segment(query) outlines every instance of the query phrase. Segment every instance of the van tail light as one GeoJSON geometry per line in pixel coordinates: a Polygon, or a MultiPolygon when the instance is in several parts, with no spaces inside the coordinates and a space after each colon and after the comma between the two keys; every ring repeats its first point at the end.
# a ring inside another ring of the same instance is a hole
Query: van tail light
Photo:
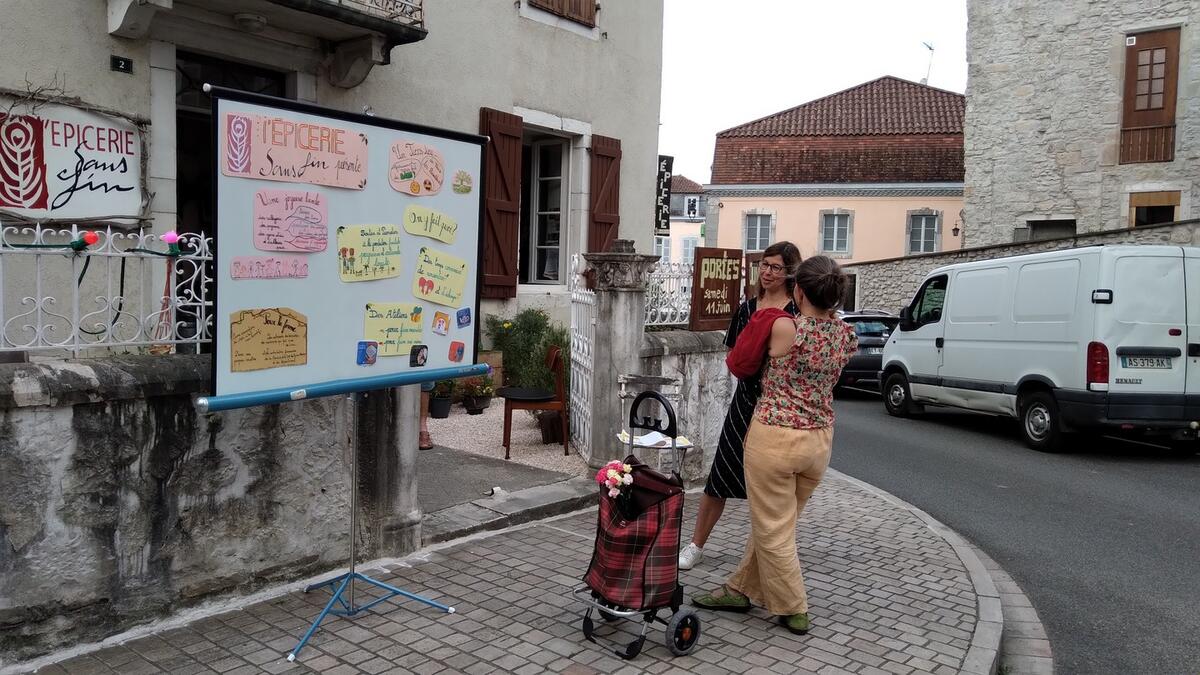
{"type": "Polygon", "coordinates": [[[1101,342],[1090,342],[1087,351],[1087,362],[1086,373],[1088,388],[1092,390],[1106,390],[1109,382],[1109,352],[1107,346],[1101,342]]]}

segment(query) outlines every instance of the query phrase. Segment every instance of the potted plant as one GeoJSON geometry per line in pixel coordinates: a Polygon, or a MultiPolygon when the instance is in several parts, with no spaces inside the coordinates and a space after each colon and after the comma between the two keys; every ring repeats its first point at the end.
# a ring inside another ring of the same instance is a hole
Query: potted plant
{"type": "Polygon", "coordinates": [[[495,392],[492,378],[486,375],[468,378],[462,381],[460,386],[463,398],[463,404],[469,414],[475,415],[481,414],[484,409],[488,407],[495,392]]]}
{"type": "Polygon", "coordinates": [[[452,397],[455,385],[454,380],[442,380],[435,383],[429,404],[429,411],[430,417],[437,419],[444,419],[448,417],[451,409],[452,397]]]}

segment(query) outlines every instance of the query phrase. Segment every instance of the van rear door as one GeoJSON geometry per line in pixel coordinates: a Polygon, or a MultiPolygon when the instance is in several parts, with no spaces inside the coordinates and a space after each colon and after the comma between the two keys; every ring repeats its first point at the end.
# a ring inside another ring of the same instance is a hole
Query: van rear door
{"type": "Polygon", "coordinates": [[[1183,248],[1170,246],[1116,247],[1102,254],[1101,280],[1111,292],[1111,303],[1103,305],[1104,295],[1102,290],[1096,314],[1097,338],[1107,346],[1109,353],[1109,418],[1116,420],[1177,420],[1183,418],[1187,339],[1184,335],[1187,321],[1183,248]],[[1158,400],[1151,406],[1139,400],[1138,394],[1178,395],[1158,400]]]}
{"type": "Polygon", "coordinates": [[[1187,246],[1184,251],[1187,309],[1187,336],[1185,394],[1187,407],[1186,416],[1187,421],[1200,421],[1200,249],[1187,246]]]}

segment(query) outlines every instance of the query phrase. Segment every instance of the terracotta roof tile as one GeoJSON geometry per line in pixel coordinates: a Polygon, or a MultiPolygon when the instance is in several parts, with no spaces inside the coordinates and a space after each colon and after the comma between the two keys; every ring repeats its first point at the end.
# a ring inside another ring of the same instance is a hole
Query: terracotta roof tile
{"type": "Polygon", "coordinates": [[[675,173],[671,178],[670,191],[674,194],[694,194],[703,193],[704,191],[701,185],[686,177],[675,173]]]}
{"type": "Polygon", "coordinates": [[[846,136],[940,134],[962,134],[966,96],[890,76],[886,76],[718,133],[717,138],[779,136],[846,136]]]}

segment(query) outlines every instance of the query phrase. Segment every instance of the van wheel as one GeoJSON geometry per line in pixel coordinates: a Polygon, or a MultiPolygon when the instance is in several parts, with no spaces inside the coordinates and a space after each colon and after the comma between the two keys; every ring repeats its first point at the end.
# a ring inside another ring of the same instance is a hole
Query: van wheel
{"type": "Polygon", "coordinates": [[[1032,449],[1043,452],[1057,452],[1062,450],[1063,436],[1057,403],[1050,393],[1043,391],[1036,391],[1020,396],[1019,403],[1020,419],[1022,435],[1027,445],[1032,449]]]}
{"type": "Polygon", "coordinates": [[[912,400],[908,381],[903,373],[893,373],[885,379],[882,393],[885,407],[889,414],[898,417],[909,417],[915,412],[916,407],[912,400]]]}

